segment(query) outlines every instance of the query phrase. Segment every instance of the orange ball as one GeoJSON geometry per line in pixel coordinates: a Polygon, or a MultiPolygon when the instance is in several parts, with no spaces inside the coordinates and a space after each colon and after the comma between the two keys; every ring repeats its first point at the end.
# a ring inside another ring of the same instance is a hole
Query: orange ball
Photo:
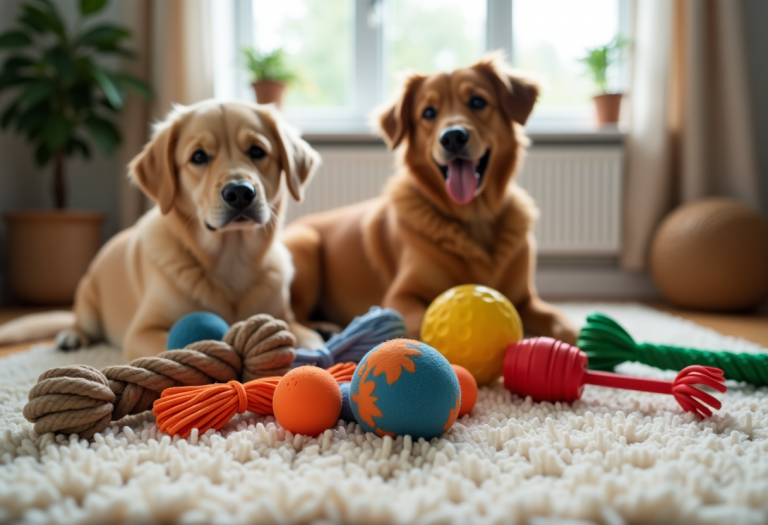
{"type": "Polygon", "coordinates": [[[478,388],[477,383],[473,375],[465,368],[459,365],[452,364],[452,366],[457,376],[459,383],[461,395],[461,406],[458,416],[460,417],[470,412],[473,408],[475,406],[478,394],[478,388]]]}
{"type": "Polygon", "coordinates": [[[332,375],[326,370],[312,366],[302,366],[289,371],[279,382],[274,392],[273,401],[273,409],[275,417],[282,427],[296,434],[315,436],[330,428],[338,421],[342,405],[342,395],[338,384],[332,375]]]}

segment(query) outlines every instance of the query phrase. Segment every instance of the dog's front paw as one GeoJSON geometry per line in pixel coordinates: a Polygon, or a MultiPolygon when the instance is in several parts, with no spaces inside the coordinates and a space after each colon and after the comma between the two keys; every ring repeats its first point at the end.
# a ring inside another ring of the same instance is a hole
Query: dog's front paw
{"type": "Polygon", "coordinates": [[[56,348],[63,351],[68,351],[77,349],[88,346],[89,342],[87,337],[79,331],[74,329],[67,329],[62,331],[57,335],[55,343],[56,348]]]}
{"type": "Polygon", "coordinates": [[[554,321],[552,329],[552,337],[572,345],[576,344],[579,332],[577,327],[576,327],[567,321],[554,321]]]}

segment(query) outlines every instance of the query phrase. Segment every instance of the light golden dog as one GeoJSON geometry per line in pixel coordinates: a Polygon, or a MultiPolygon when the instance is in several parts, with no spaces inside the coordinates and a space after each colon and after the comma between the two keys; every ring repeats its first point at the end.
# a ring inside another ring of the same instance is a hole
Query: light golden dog
{"type": "Polygon", "coordinates": [[[169,329],[183,315],[197,311],[212,311],[231,323],[262,312],[287,321],[302,347],[315,348],[323,343],[316,333],[294,322],[289,302],[289,283],[294,275],[289,252],[278,240],[288,192],[298,201],[319,163],[319,155],[291,131],[272,109],[248,104],[207,101],[192,106],[175,108],[164,122],[157,126],[153,138],[130,164],[130,176],[147,195],[157,203],[137,224],[111,239],[98,254],[78,287],[74,309],[74,325],[60,333],[56,344],[65,350],[104,340],[123,348],[128,358],[154,355],[164,350],[169,329]]]}
{"type": "Polygon", "coordinates": [[[375,304],[396,309],[404,316],[410,337],[418,337],[426,308],[440,293],[458,284],[473,283],[490,286],[507,296],[520,313],[526,331],[575,343],[577,330],[560,311],[539,299],[534,284],[535,246],[531,231],[536,210],[529,196],[512,181],[527,143],[522,127],[531,112],[538,95],[537,85],[509,71],[499,56],[491,55],[464,69],[429,76],[414,74],[406,79],[396,100],[378,114],[379,130],[391,149],[398,147],[398,169],[381,198],[300,219],[286,228],[284,239],[293,256],[296,273],[291,289],[293,310],[300,323],[318,319],[343,325],[375,304]]]}

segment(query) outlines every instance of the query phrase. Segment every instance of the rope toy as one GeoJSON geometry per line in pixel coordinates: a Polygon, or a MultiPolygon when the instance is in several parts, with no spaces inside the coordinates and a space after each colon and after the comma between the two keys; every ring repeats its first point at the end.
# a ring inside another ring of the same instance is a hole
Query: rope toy
{"type": "Polygon", "coordinates": [[[691,365],[700,365],[718,368],[722,370],[726,379],[744,381],[757,386],[768,386],[768,354],[733,353],[722,351],[709,351],[673,346],[636,343],[626,331],[612,319],[602,314],[595,313],[588,316],[586,325],[580,331],[577,346],[583,350],[589,358],[590,369],[601,370],[612,370],[617,365],[626,361],[634,361],[661,369],[678,370],[691,365]]]}
{"type": "Polygon", "coordinates": [[[331,337],[326,343],[326,347],[315,351],[300,349],[296,349],[296,356],[293,367],[312,365],[328,369],[336,363],[345,362],[359,363],[368,351],[385,341],[398,338],[407,338],[407,332],[403,318],[397,311],[388,308],[384,309],[374,306],[365,314],[354,319],[342,332],[331,337]]]}
{"type": "Polygon", "coordinates": [[[148,410],[167,388],[224,383],[235,380],[246,382],[261,378],[279,376],[289,371],[295,354],[294,346],[296,341],[285,322],[262,313],[232,325],[222,341],[200,341],[189,345],[184,349],[165,352],[160,356],[135,359],[128,364],[106,367],[100,371],[86,365],[74,365],[55,368],[43,373],[29,393],[29,401],[23,411],[24,417],[33,423],[36,434],[51,432],[68,434],[75,433],[86,439],[103,430],[113,421],[148,410]]]}
{"type": "Polygon", "coordinates": [[[552,338],[540,337],[521,341],[508,347],[504,363],[504,386],[513,393],[522,396],[531,396],[535,401],[570,402],[580,398],[585,384],[673,395],[684,410],[696,413],[702,417],[711,417],[712,411],[706,405],[717,410],[722,406],[720,401],[704,391],[697,389],[692,385],[704,385],[722,393],[727,391],[722,369],[696,365],[685,368],[679,372],[673,381],[659,380],[625,376],[606,372],[587,370],[588,356],[578,348],[552,338]]]}
{"type": "MultiPolygon", "coordinates": [[[[218,384],[199,386],[174,387],[164,390],[158,400],[154,402],[153,412],[159,429],[171,435],[178,434],[183,438],[187,437],[195,427],[201,434],[212,428],[218,431],[237,414],[241,414],[248,411],[262,415],[273,415],[273,396],[281,377],[268,377],[253,380],[243,384],[233,380],[225,384],[218,384]]],[[[350,382],[356,367],[356,363],[341,363],[327,369],[338,383],[350,382]]]]}

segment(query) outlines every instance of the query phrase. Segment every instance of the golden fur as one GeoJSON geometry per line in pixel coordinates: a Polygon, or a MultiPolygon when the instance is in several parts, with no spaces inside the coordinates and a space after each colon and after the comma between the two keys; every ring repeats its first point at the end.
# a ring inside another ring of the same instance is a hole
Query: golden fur
{"type": "Polygon", "coordinates": [[[378,113],[380,133],[391,148],[397,148],[398,168],[381,197],[363,203],[299,219],[286,228],[284,239],[295,260],[296,276],[291,287],[291,301],[298,321],[308,323],[313,316],[343,325],[375,304],[396,309],[404,316],[410,337],[418,337],[425,309],[436,296],[454,286],[466,283],[484,284],[502,292],[517,307],[527,331],[575,343],[576,329],[561,312],[539,299],[533,281],[536,248],[530,231],[537,212],[531,198],[512,181],[527,143],[522,127],[531,111],[538,94],[537,85],[514,73],[496,56],[487,57],[468,68],[432,75],[413,74],[406,78],[396,100],[378,113]],[[439,167],[452,161],[439,141],[442,130],[459,125],[468,131],[469,139],[462,153],[476,165],[486,153],[486,168],[470,202],[460,205],[447,193],[447,177],[439,167]],[[481,108],[470,108],[467,101],[479,96],[488,104],[481,108]],[[436,110],[435,118],[423,118],[427,106],[436,110]]]}
{"type": "Polygon", "coordinates": [[[316,152],[289,130],[272,109],[248,104],[207,101],[188,107],[177,107],[156,129],[152,139],[130,164],[130,176],[157,205],[132,228],[122,232],[109,241],[96,257],[77,290],[74,327],[61,333],[57,344],[66,349],[101,340],[123,347],[128,358],[154,355],[164,350],[169,329],[183,315],[197,311],[212,311],[231,323],[262,312],[288,321],[302,346],[314,348],[322,344],[316,333],[295,323],[289,304],[289,284],[293,275],[290,254],[276,238],[280,231],[288,191],[299,201],[320,160],[316,152]],[[221,193],[224,184],[234,181],[248,181],[256,190],[249,218],[232,219],[221,193]],[[202,150],[210,159],[202,165],[191,162],[192,155],[202,150]],[[250,158],[248,151],[254,145],[264,150],[264,158],[250,158]]]}

